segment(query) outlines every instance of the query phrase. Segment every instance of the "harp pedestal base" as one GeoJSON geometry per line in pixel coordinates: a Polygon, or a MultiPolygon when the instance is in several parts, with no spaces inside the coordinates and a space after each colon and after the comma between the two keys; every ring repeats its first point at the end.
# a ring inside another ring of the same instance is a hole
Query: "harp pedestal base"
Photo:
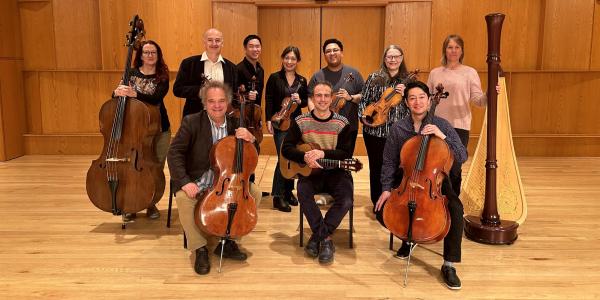
{"type": "Polygon", "coordinates": [[[481,220],[479,216],[473,216],[469,215],[469,216],[464,217],[465,225],[465,234],[467,238],[476,242],[486,244],[500,245],[501,244],[512,244],[518,238],[517,229],[519,224],[513,221],[501,220],[499,225],[493,226],[482,224],[481,220]]]}

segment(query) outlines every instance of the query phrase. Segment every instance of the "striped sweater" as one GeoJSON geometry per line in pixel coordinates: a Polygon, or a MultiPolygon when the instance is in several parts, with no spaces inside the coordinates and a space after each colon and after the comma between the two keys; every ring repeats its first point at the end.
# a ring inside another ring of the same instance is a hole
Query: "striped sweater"
{"type": "Polygon", "coordinates": [[[297,117],[292,123],[283,143],[281,151],[283,156],[293,161],[304,163],[304,152],[296,149],[296,145],[306,143],[314,143],[318,144],[325,154],[325,159],[335,159],[339,160],[349,158],[352,156],[353,139],[348,120],[344,117],[336,113],[332,113],[327,119],[320,119],[311,112],[308,112],[297,117]]]}

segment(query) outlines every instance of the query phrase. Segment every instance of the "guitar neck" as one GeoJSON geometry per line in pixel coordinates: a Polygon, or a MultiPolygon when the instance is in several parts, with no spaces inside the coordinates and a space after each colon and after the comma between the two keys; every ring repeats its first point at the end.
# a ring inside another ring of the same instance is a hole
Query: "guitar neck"
{"type": "Polygon", "coordinates": [[[328,169],[343,168],[343,165],[341,160],[323,159],[318,159],[317,161],[324,169],[328,169]]]}

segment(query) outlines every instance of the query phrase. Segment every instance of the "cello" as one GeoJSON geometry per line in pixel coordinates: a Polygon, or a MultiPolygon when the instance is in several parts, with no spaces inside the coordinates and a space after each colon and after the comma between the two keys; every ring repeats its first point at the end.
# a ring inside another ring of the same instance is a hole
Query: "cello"
{"type": "MultiPolygon", "coordinates": [[[[370,127],[377,127],[386,123],[388,118],[390,109],[400,104],[402,100],[402,95],[398,93],[394,87],[388,87],[382,94],[379,100],[366,106],[360,119],[363,124],[370,127]]],[[[406,78],[403,79],[400,84],[405,85],[410,82],[416,80],[419,70],[417,69],[414,71],[409,73],[406,78]]]]}
{"type": "MultiPolygon", "coordinates": [[[[87,173],[86,182],[86,188],[89,199],[97,208],[115,215],[121,215],[125,213],[135,213],[147,208],[154,203],[158,202],[163,195],[165,184],[164,174],[155,152],[154,145],[154,139],[160,132],[160,112],[158,106],[149,106],[134,98],[118,97],[106,101],[102,106],[99,113],[100,129],[104,139],[103,149],[98,159],[93,161],[87,173]]],[[[129,85],[129,77],[133,50],[138,45],[145,33],[142,19],[136,14],[130,22],[131,29],[127,37],[128,51],[122,81],[124,85],[129,85]]],[[[125,228],[124,222],[121,228],[125,228]]]]}
{"type": "MultiPolygon", "coordinates": [[[[424,135],[418,134],[405,142],[400,153],[400,160],[403,171],[403,177],[400,185],[392,190],[383,212],[383,220],[390,232],[410,245],[411,254],[417,243],[434,243],[440,241],[447,235],[450,228],[450,215],[447,207],[448,199],[441,192],[442,183],[448,175],[454,160],[453,154],[445,141],[433,135],[424,135]]],[[[436,107],[440,100],[447,97],[448,93],[443,91],[443,87],[440,83],[436,88],[436,92],[432,98],[432,105],[422,124],[432,123],[436,107]]],[[[409,255],[406,268],[411,260],[409,255]]]]}
{"type": "MultiPolygon", "coordinates": [[[[221,238],[221,258],[219,266],[220,273],[224,243],[228,239],[242,237],[252,231],[257,222],[257,212],[256,201],[250,192],[249,177],[253,174],[258,162],[258,154],[254,145],[234,136],[227,136],[219,141],[211,148],[210,155],[211,164],[215,174],[213,186],[197,204],[195,208],[195,223],[200,229],[209,234],[221,238]]],[[[245,98],[238,92],[240,99],[240,110],[239,127],[245,127],[245,98]]]]}

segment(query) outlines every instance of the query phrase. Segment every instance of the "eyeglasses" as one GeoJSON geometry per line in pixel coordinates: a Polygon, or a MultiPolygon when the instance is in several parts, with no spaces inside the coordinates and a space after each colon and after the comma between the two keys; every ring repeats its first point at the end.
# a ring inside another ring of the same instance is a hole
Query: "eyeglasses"
{"type": "Polygon", "coordinates": [[[157,52],[155,51],[144,51],[141,53],[145,56],[156,56],[157,54],[157,52]]]}
{"type": "Polygon", "coordinates": [[[329,49],[325,50],[325,52],[323,53],[328,54],[337,53],[341,51],[341,49],[339,48],[335,48],[333,49],[329,49]]]}
{"type": "Polygon", "coordinates": [[[389,56],[385,56],[385,59],[388,61],[399,60],[404,56],[402,55],[387,55],[389,56]]]}

